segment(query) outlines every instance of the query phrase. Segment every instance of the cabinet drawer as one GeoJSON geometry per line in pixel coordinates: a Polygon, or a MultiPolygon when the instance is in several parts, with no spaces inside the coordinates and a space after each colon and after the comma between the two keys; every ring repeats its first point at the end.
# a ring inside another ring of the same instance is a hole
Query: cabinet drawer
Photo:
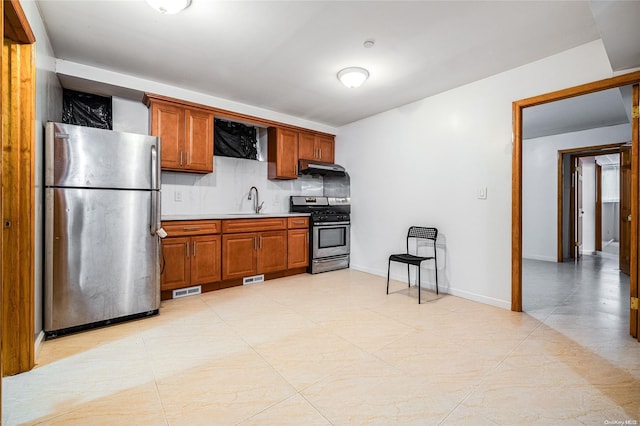
{"type": "Polygon", "coordinates": [[[309,227],[309,217],[289,217],[288,220],[288,228],[291,229],[305,229],[309,227]]]}
{"type": "Polygon", "coordinates": [[[277,230],[283,230],[287,228],[287,218],[266,218],[264,219],[230,219],[222,221],[222,231],[226,234],[231,233],[254,232],[277,230]]]}
{"type": "Polygon", "coordinates": [[[195,221],[178,221],[162,222],[162,226],[170,237],[175,236],[184,236],[197,235],[216,234],[221,232],[221,220],[197,220],[195,221]]]}

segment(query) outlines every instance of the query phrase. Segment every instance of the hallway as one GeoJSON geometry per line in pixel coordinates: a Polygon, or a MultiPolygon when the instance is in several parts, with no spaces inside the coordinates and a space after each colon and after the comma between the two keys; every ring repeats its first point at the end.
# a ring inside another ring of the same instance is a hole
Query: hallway
{"type": "Polygon", "coordinates": [[[583,256],[578,263],[571,262],[557,263],[523,259],[523,310],[581,346],[593,352],[594,356],[598,356],[613,362],[618,362],[622,348],[636,348],[629,356],[640,357],[640,344],[629,333],[629,277],[621,272],[618,267],[618,256],[601,252],[594,256],[583,256]]]}

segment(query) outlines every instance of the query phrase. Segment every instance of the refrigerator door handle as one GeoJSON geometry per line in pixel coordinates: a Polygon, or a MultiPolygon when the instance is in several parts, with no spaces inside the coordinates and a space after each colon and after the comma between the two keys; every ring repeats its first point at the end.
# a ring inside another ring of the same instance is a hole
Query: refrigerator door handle
{"type": "Polygon", "coordinates": [[[159,190],[158,175],[159,174],[158,167],[158,157],[157,146],[153,145],[151,148],[151,190],[159,190]]]}
{"type": "Polygon", "coordinates": [[[157,235],[163,237],[157,233],[161,230],[159,200],[160,195],[158,185],[158,169],[157,147],[152,145],[151,150],[151,189],[150,230],[151,235],[155,236],[157,235]]]}

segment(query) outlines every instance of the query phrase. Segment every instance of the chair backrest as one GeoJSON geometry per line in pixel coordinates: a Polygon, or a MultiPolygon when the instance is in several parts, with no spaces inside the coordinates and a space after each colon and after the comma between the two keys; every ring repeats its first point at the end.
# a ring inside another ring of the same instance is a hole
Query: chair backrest
{"type": "Polygon", "coordinates": [[[438,232],[437,228],[432,227],[428,227],[410,226],[407,237],[407,253],[409,253],[409,242],[411,238],[426,239],[432,241],[434,249],[434,256],[435,254],[435,246],[437,238],[438,232]]]}

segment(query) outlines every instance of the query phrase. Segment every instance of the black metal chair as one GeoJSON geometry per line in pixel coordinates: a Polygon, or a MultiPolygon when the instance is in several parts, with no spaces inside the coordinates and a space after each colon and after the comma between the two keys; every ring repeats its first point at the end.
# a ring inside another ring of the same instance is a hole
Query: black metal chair
{"type": "Polygon", "coordinates": [[[410,266],[413,265],[417,267],[417,282],[419,293],[419,304],[422,302],[420,297],[421,291],[420,272],[422,262],[428,260],[434,260],[435,273],[436,293],[439,294],[438,288],[436,242],[438,233],[438,229],[431,227],[426,227],[410,226],[407,237],[407,252],[400,254],[393,254],[389,257],[387,283],[387,294],[389,294],[389,289],[390,267],[392,261],[407,264],[408,278],[408,284],[410,288],[410,266]],[[433,256],[418,256],[418,242],[422,239],[433,244],[433,256]],[[410,245],[409,243],[411,238],[415,239],[415,254],[411,254],[409,249],[410,245]]]}

